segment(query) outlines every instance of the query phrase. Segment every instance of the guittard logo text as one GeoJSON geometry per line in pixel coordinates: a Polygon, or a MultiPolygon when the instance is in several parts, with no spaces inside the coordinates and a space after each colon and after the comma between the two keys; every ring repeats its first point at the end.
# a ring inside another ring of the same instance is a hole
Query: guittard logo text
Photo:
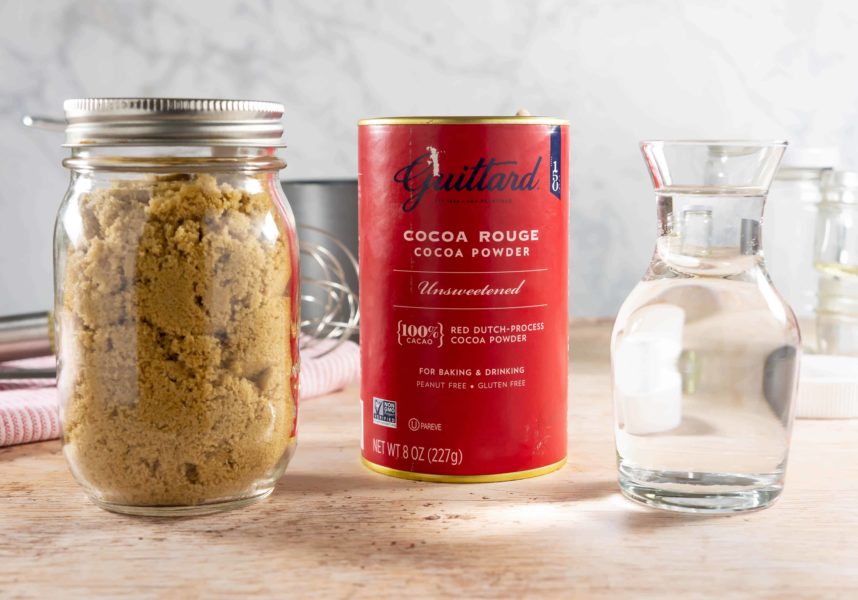
{"type": "Polygon", "coordinates": [[[402,206],[402,211],[409,212],[414,210],[430,190],[452,192],[475,191],[531,191],[538,188],[539,182],[537,176],[542,158],[538,157],[532,169],[523,173],[516,170],[519,161],[499,161],[494,158],[487,159],[482,156],[473,166],[464,166],[460,172],[445,173],[438,170],[436,156],[427,153],[415,158],[413,162],[399,169],[394,176],[394,181],[401,184],[411,194],[402,206]]]}

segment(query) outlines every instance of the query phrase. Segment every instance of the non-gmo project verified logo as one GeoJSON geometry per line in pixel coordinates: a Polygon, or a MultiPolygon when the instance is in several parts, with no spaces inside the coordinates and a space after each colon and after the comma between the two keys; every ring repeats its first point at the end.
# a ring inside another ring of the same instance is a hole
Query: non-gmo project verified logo
{"type": "Polygon", "coordinates": [[[373,423],[390,428],[396,428],[396,402],[374,397],[373,400],[373,423]]]}

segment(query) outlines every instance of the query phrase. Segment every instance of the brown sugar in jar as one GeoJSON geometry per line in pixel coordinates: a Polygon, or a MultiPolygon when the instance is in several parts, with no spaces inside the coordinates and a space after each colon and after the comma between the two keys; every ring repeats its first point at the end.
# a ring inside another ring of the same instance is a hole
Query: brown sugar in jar
{"type": "Polygon", "coordinates": [[[294,450],[297,388],[297,316],[296,245],[294,229],[275,173],[282,164],[269,153],[254,148],[231,154],[206,148],[180,159],[148,155],[134,174],[117,170],[116,156],[74,156],[65,163],[74,170],[72,188],[60,210],[57,231],[57,307],[64,452],[77,479],[98,504],[111,510],[140,514],[193,514],[241,505],[268,496],[294,450]]]}

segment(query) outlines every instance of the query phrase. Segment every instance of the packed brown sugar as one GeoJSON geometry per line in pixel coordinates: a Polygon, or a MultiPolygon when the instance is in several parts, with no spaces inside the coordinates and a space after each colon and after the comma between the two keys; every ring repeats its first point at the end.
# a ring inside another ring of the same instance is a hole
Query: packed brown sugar
{"type": "Polygon", "coordinates": [[[72,387],[64,410],[66,447],[79,479],[100,490],[104,501],[140,505],[174,505],[195,504],[247,493],[252,485],[274,471],[292,443],[295,408],[291,382],[291,307],[287,292],[291,261],[284,235],[263,235],[272,198],[264,191],[253,195],[205,175],[118,181],[111,187],[81,196],[81,233],[68,250],[66,274],[61,286],[64,334],[60,385],[72,387]]]}

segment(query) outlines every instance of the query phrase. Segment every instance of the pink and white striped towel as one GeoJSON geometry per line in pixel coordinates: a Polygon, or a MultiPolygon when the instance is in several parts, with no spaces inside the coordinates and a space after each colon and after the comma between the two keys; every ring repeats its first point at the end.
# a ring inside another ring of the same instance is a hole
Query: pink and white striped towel
{"type": "MultiPolygon", "coordinates": [[[[0,380],[0,447],[58,438],[60,434],[59,410],[56,383],[54,379],[18,379],[14,380],[0,380]]],[[[358,345],[348,340],[329,353],[319,356],[335,342],[324,342],[314,347],[311,352],[302,352],[300,400],[304,400],[340,389],[358,379],[360,365],[358,345]]],[[[36,358],[4,363],[3,367],[34,368],[51,368],[54,364],[54,356],[36,358]]]]}

